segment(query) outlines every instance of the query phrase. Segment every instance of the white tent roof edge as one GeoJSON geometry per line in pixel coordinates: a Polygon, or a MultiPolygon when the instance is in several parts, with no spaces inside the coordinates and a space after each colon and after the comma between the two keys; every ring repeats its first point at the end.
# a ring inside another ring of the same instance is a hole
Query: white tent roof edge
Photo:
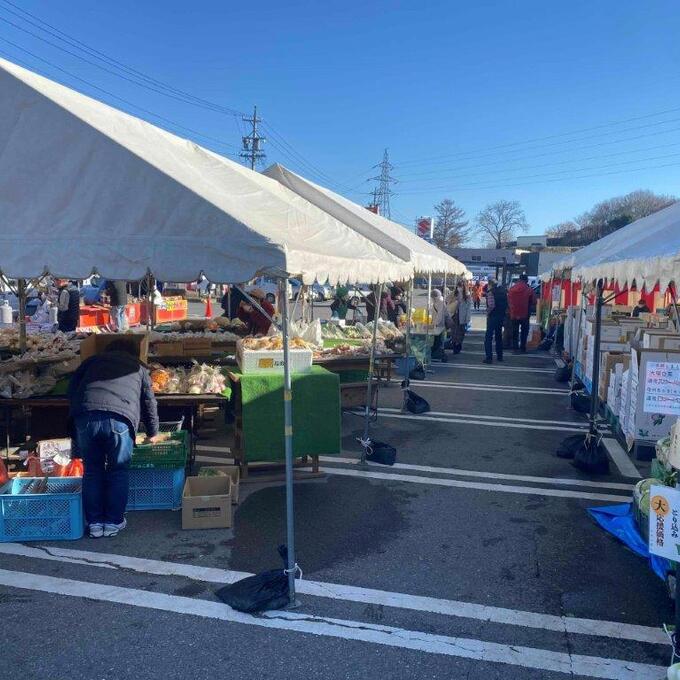
{"type": "Polygon", "coordinates": [[[265,271],[287,272],[306,281],[371,282],[407,279],[413,266],[276,182],[200,146],[0,58],[0,265],[0,271],[12,278],[35,278],[47,272],[59,277],[82,279],[96,271],[109,279],[139,280],[150,271],[157,279],[181,282],[195,280],[202,271],[212,282],[242,283],[265,271]]]}
{"type": "Polygon", "coordinates": [[[454,275],[468,276],[469,272],[463,264],[397,223],[376,214],[329,189],[316,184],[276,162],[262,173],[276,180],[285,186],[367,238],[374,240],[387,250],[400,257],[407,257],[413,266],[413,274],[444,273],[454,275]]]}

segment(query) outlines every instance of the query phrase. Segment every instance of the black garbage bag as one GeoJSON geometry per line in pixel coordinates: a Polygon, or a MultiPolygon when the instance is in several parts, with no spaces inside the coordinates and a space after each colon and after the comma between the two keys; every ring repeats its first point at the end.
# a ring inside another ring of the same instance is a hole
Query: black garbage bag
{"type": "Polygon", "coordinates": [[[576,412],[585,414],[590,412],[591,404],[591,397],[585,393],[580,391],[572,391],[570,395],[571,405],[576,412]]]}
{"type": "Polygon", "coordinates": [[[609,470],[609,461],[607,453],[604,447],[601,443],[601,437],[597,436],[586,436],[582,445],[576,451],[572,465],[581,471],[593,474],[606,474],[609,470]]]}
{"type": "MultiPolygon", "coordinates": [[[[223,587],[216,591],[216,596],[223,602],[239,612],[252,613],[270,610],[282,609],[289,604],[289,594],[288,575],[282,568],[263,572],[243,579],[223,587]]],[[[287,565],[287,551],[286,546],[279,546],[278,551],[285,565],[287,565]]]]}
{"type": "Polygon", "coordinates": [[[384,442],[368,440],[370,441],[366,447],[366,460],[372,462],[391,466],[396,462],[396,449],[392,446],[384,442]]]}
{"type": "Polygon", "coordinates": [[[585,437],[582,433],[581,434],[573,435],[566,438],[559,444],[556,450],[556,455],[558,458],[569,459],[574,459],[577,450],[584,444],[585,437]]]}
{"type": "Polygon", "coordinates": [[[574,391],[580,391],[584,390],[585,386],[581,380],[575,377],[571,385],[571,390],[574,391]]]}
{"type": "Polygon", "coordinates": [[[561,383],[568,382],[571,376],[571,366],[567,364],[556,368],[555,375],[555,380],[561,383]]]}
{"type": "Polygon", "coordinates": [[[425,370],[424,366],[422,362],[418,362],[414,368],[410,371],[409,375],[409,379],[418,380],[425,380],[426,376],[425,370]]]}
{"type": "Polygon", "coordinates": [[[539,344],[537,348],[538,350],[543,351],[549,351],[551,348],[553,344],[553,338],[549,337],[545,337],[539,344]]]}
{"type": "Polygon", "coordinates": [[[431,409],[430,405],[428,401],[408,388],[405,392],[405,406],[408,411],[414,414],[423,414],[429,412],[431,409]]]}

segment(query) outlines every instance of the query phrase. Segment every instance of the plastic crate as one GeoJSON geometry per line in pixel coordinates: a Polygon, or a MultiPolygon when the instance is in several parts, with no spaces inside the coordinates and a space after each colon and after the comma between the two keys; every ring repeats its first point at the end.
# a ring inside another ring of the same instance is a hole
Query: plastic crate
{"type": "Polygon", "coordinates": [[[181,507],[182,495],[185,477],[185,469],[129,469],[129,490],[127,510],[177,509],[181,507]]]}
{"type": "Polygon", "coordinates": [[[134,446],[130,467],[134,469],[170,469],[183,468],[186,464],[189,448],[189,432],[185,430],[171,433],[170,441],[179,443],[164,442],[160,443],[134,446]]]}
{"type": "Polygon", "coordinates": [[[82,478],[48,478],[46,494],[27,494],[21,492],[36,478],[28,477],[11,479],[0,491],[0,541],[73,540],[81,538],[84,532],[82,501],[82,478]]]}

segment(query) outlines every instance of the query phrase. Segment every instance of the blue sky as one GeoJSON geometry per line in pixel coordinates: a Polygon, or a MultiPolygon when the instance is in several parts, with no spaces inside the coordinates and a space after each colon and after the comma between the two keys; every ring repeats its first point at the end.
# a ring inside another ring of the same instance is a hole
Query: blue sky
{"type": "Polygon", "coordinates": [[[268,163],[276,161],[365,203],[376,164],[387,147],[400,183],[394,187],[393,217],[410,224],[416,215],[430,214],[434,203],[449,196],[472,218],[486,204],[501,198],[521,201],[534,234],[584,211],[600,200],[639,188],[680,195],[680,3],[674,0],[537,2],[533,1],[323,2],[303,1],[249,3],[211,0],[147,2],[120,0],[113,2],[25,0],[0,0],[0,53],[85,92],[224,152],[233,153],[241,140],[238,118],[175,100],[107,73],[5,22],[10,21],[45,39],[77,51],[19,18],[21,8],[69,35],[152,77],[233,110],[249,111],[255,103],[269,126],[268,163]],[[71,76],[77,76],[107,91],[96,90],[71,76]]]}

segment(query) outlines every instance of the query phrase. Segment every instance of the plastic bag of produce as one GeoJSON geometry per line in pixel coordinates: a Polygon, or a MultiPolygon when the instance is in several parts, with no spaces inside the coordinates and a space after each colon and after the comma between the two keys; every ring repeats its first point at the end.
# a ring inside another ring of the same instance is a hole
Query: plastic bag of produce
{"type": "MultiPolygon", "coordinates": [[[[284,608],[289,602],[289,595],[288,576],[284,569],[275,569],[251,576],[221,588],[214,593],[220,600],[234,609],[246,613],[253,613],[284,608]]],[[[279,546],[278,551],[285,564],[287,560],[287,550],[285,546],[279,546]]]]}
{"type": "Polygon", "coordinates": [[[423,414],[429,412],[431,409],[428,401],[408,388],[405,392],[405,406],[408,411],[414,414],[423,414]]]}

